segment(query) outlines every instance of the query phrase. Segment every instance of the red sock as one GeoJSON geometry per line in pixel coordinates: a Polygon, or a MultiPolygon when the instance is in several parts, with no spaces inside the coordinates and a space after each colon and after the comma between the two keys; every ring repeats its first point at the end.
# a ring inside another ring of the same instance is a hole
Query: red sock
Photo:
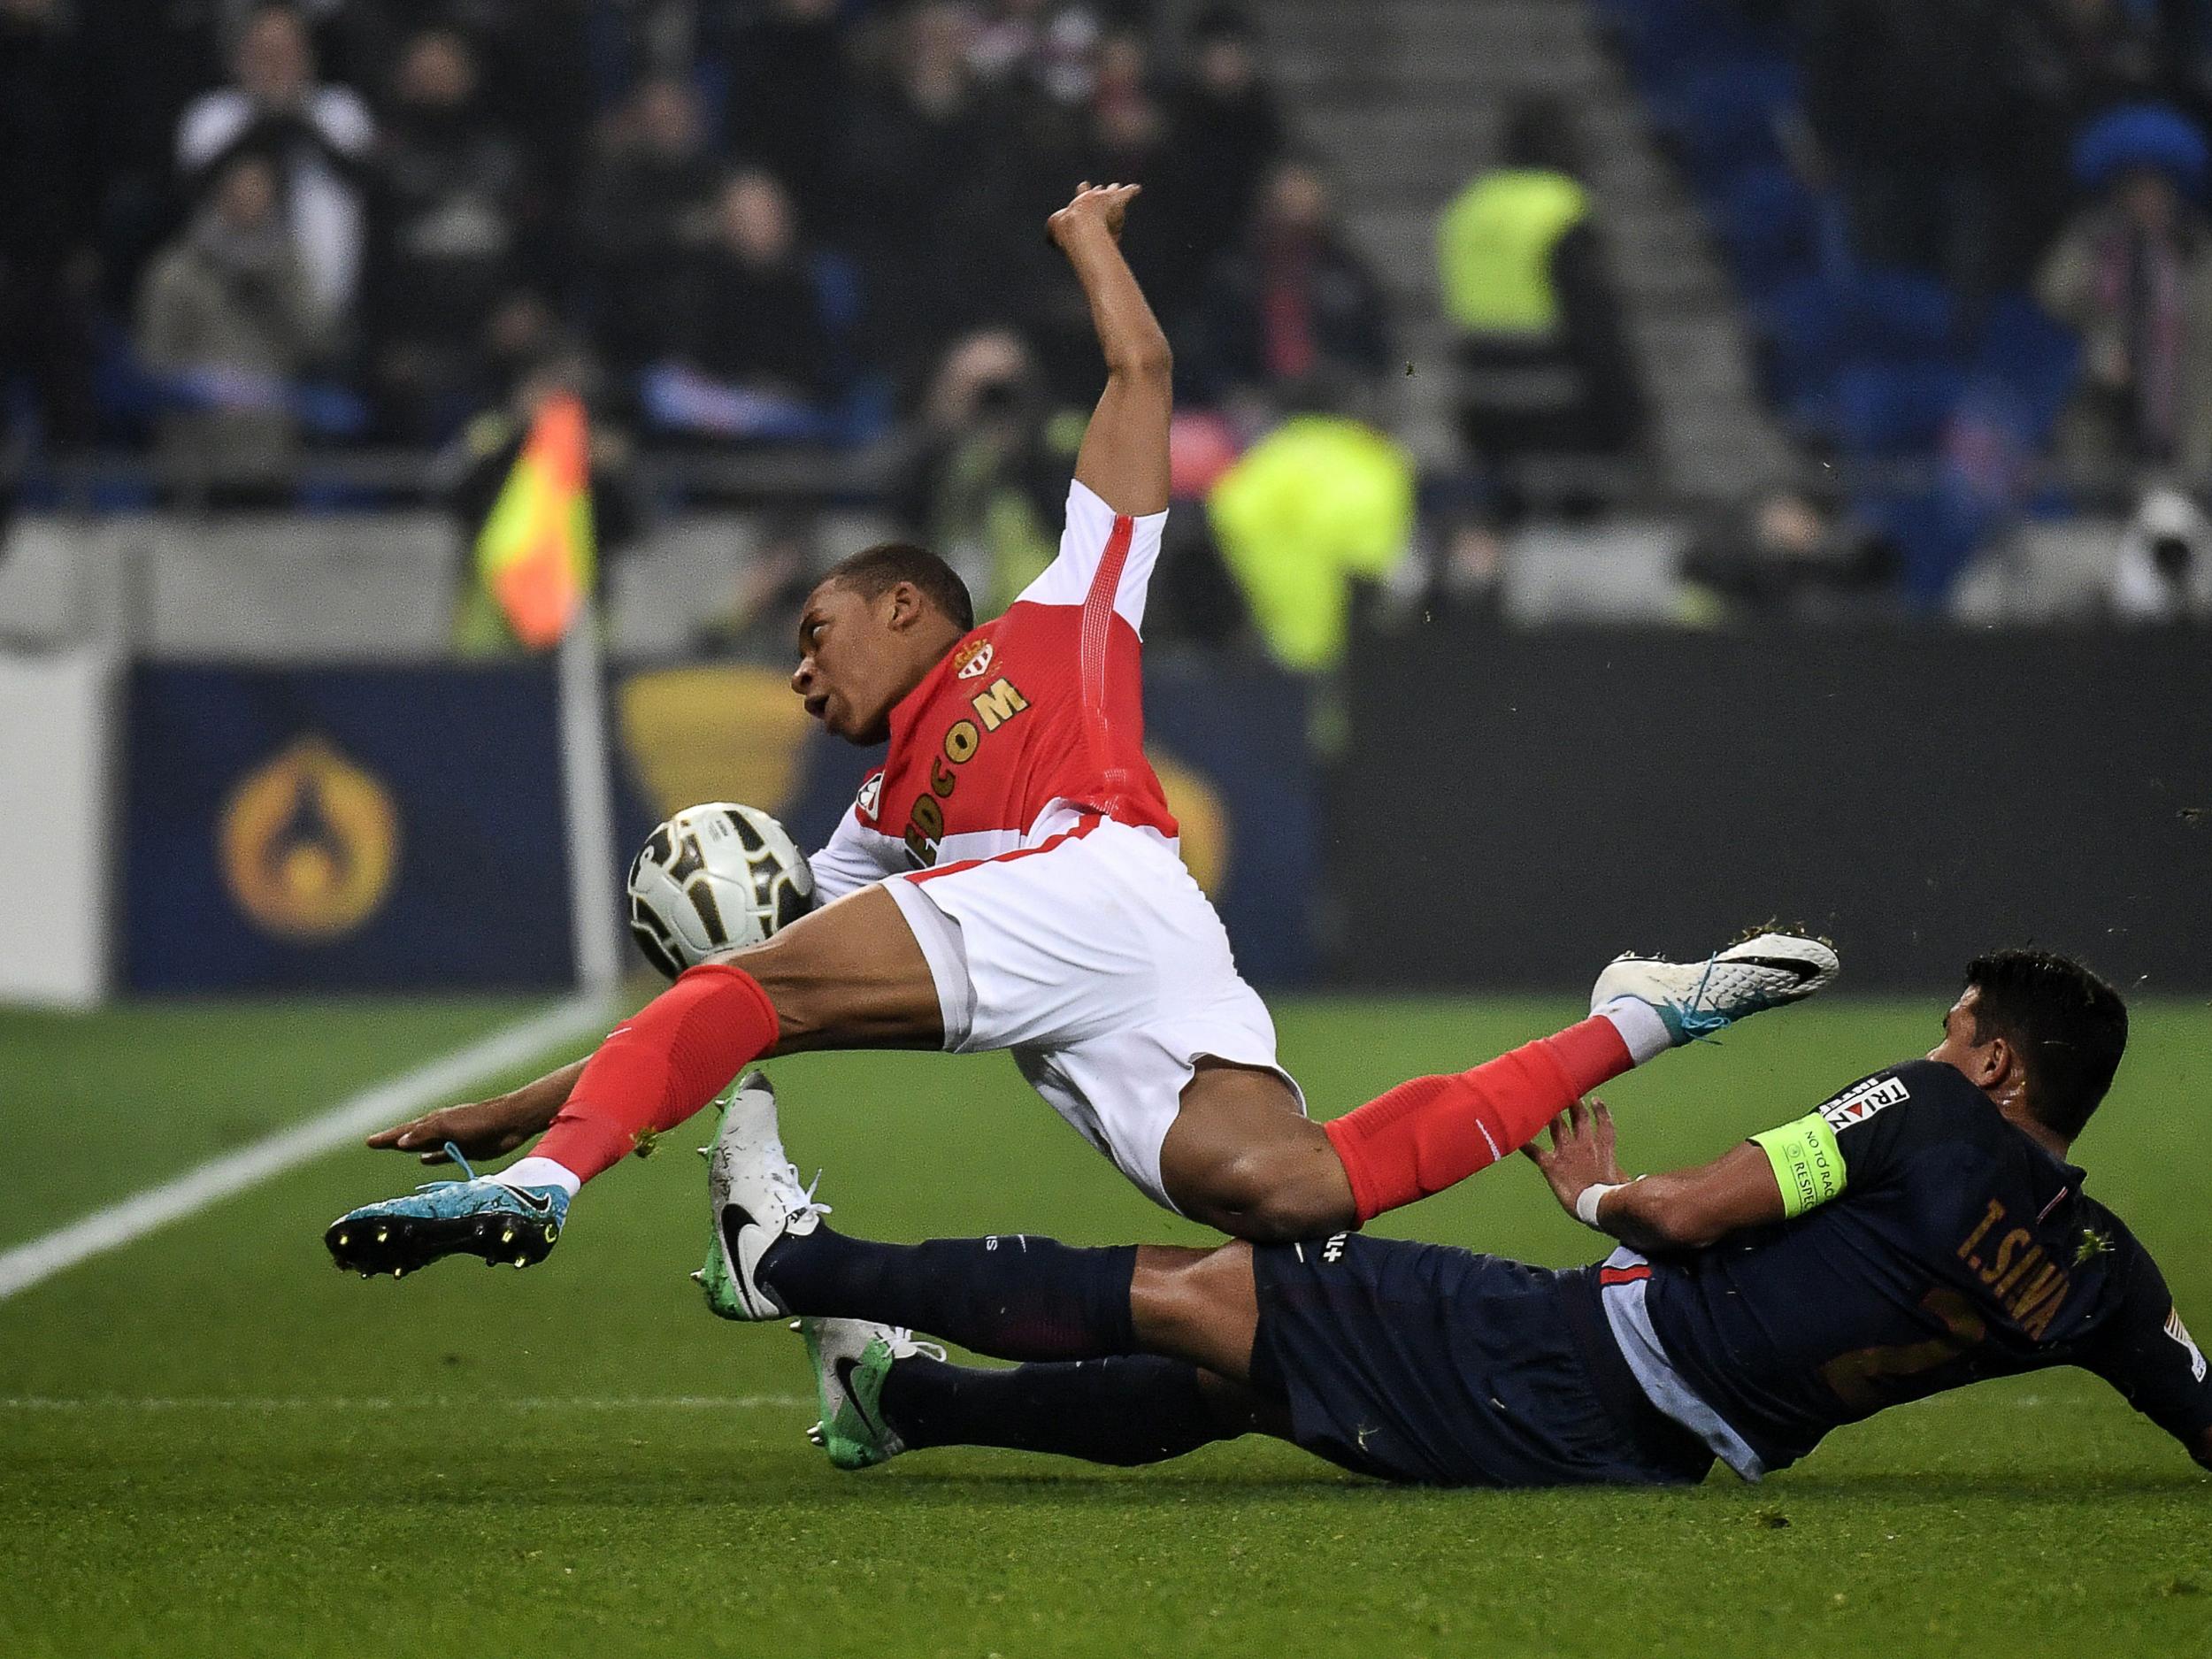
{"type": "Polygon", "coordinates": [[[646,1133],[674,1128],[703,1108],[747,1064],[773,1050],[779,1030],[778,1017],[764,990],[749,974],[732,965],[709,964],[693,968],[605,1040],[585,1067],[564,1107],[532,1154],[557,1162],[586,1181],[620,1161],[646,1133]]]}
{"type": "Polygon", "coordinates": [[[1324,1126],[1350,1178],[1359,1223],[1448,1188],[1523,1146],[1561,1112],[1597,1086],[1632,1069],[1634,1060],[1610,1020],[1594,1017],[1459,1074],[1415,1079],[1324,1126]]]}

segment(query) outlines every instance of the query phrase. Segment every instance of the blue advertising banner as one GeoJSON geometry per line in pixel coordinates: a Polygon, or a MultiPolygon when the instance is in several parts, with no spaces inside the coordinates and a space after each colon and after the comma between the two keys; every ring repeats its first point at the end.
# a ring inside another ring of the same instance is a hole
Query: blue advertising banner
{"type": "Polygon", "coordinates": [[[137,991],[538,987],[570,983],[573,973],[570,887],[554,675],[543,664],[472,667],[303,668],[142,666],[134,673],[130,702],[122,922],[127,983],[137,991]]]}
{"type": "MultiPolygon", "coordinates": [[[[1308,735],[1308,691],[1296,679],[1264,669],[1169,661],[1147,672],[1147,749],[1182,827],[1184,857],[1219,909],[1245,975],[1259,985],[1302,982],[1316,968],[1314,920],[1318,903],[1318,785],[1308,735]]],[[[806,717],[783,669],[722,664],[639,667],[616,674],[612,698],[618,745],[618,840],[627,855],[662,816],[718,798],[757,806],[780,817],[802,848],[812,851],[827,839],[881,751],[856,749],[822,734],[806,717]]]]}

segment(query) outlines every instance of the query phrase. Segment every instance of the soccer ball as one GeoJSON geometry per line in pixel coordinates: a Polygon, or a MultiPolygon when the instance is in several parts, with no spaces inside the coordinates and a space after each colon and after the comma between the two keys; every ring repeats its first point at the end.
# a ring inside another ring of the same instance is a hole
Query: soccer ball
{"type": "Polygon", "coordinates": [[[630,867],[626,884],[632,934],[649,962],[669,979],[713,956],[760,942],[813,909],[815,882],[810,864],[776,818],[749,806],[714,802],[683,810],[654,829],[630,867]]]}

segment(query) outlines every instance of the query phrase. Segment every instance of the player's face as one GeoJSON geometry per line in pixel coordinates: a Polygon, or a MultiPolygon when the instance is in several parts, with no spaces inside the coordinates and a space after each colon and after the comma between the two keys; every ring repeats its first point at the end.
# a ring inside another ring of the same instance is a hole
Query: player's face
{"type": "Polygon", "coordinates": [[[903,666],[901,634],[891,624],[898,603],[896,588],[872,601],[845,584],[832,581],[815,590],[802,611],[798,630],[799,664],[791,681],[810,716],[821,720],[829,733],[864,746],[887,738],[889,710],[911,686],[903,666]]]}
{"type": "Polygon", "coordinates": [[[1942,1041],[1925,1056],[1930,1060],[1947,1064],[1971,1075],[1970,1057],[1974,1048],[1973,1038],[1976,1026],[1971,1009],[1978,995],[1978,988],[1969,987],[1944,1015],[1942,1041]]]}

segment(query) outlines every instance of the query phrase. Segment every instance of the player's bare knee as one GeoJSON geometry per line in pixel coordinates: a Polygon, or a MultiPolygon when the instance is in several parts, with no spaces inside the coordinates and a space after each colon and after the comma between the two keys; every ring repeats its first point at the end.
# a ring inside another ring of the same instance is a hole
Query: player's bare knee
{"type": "Polygon", "coordinates": [[[1198,1197],[1208,1221],[1233,1236],[1256,1243],[1283,1243],[1324,1234],[1352,1225],[1356,1220],[1348,1179],[1333,1149],[1317,1130],[1315,1136],[1289,1138],[1271,1144],[1242,1148],[1226,1155],[1198,1181],[1198,1197]]]}

